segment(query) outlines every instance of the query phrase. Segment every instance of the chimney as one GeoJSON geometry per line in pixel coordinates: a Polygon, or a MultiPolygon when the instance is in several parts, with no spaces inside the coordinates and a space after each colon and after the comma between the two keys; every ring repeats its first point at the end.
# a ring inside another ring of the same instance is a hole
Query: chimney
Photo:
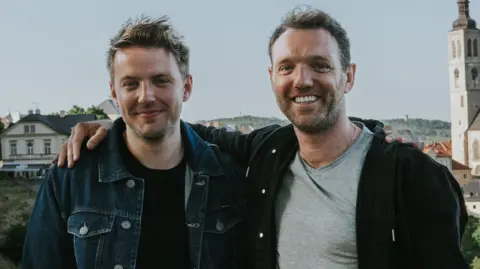
{"type": "Polygon", "coordinates": [[[29,115],[33,114],[33,110],[31,109],[29,109],[28,112],[29,115]]]}
{"type": "Polygon", "coordinates": [[[64,110],[60,110],[60,117],[63,118],[65,117],[65,111],[64,110]]]}
{"type": "Polygon", "coordinates": [[[41,113],[40,109],[36,109],[35,112],[35,114],[40,115],[41,113]]]}

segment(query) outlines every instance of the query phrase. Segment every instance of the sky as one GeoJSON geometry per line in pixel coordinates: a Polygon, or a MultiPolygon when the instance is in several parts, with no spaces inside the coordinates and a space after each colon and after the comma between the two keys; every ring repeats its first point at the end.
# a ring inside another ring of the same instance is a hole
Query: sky
{"type": "MultiPolygon", "coordinates": [[[[269,82],[267,44],[270,35],[284,14],[297,5],[306,4],[327,11],[343,25],[350,37],[352,59],[357,65],[356,85],[347,98],[347,113],[352,116],[381,119],[405,117],[449,120],[448,34],[458,13],[456,0],[381,0],[318,0],[314,1],[284,0],[245,0],[241,1],[219,0],[190,1],[182,0],[169,1],[159,0],[89,0],[77,1],[43,0],[0,0],[0,116],[14,110],[26,113],[28,109],[40,109],[43,114],[70,109],[73,105],[86,106],[97,105],[109,97],[108,78],[105,55],[109,39],[128,18],[143,14],[154,17],[168,15],[176,28],[184,35],[191,50],[191,71],[194,82],[193,96],[184,106],[182,118],[189,121],[246,115],[283,117],[276,104],[269,82]]],[[[480,0],[470,0],[470,15],[480,23],[480,0]]]]}

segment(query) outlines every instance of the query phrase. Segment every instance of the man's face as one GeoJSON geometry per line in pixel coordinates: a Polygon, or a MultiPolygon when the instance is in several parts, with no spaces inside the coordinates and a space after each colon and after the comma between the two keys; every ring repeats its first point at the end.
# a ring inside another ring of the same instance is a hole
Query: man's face
{"type": "Polygon", "coordinates": [[[279,107],[296,128],[306,133],[321,133],[333,127],[338,120],[344,106],[344,94],[350,91],[353,85],[355,70],[355,65],[350,65],[346,73],[342,68],[340,52],[338,44],[335,39],[328,31],[321,29],[300,30],[296,29],[288,29],[277,40],[272,47],[272,66],[269,70],[272,87],[279,107]]]}
{"type": "Polygon", "coordinates": [[[121,115],[127,126],[139,137],[147,141],[161,141],[166,134],[171,133],[179,122],[183,102],[189,99],[192,87],[192,80],[191,76],[183,78],[174,56],[166,50],[161,48],[149,48],[133,47],[118,50],[114,58],[112,80],[110,84],[111,91],[114,101],[120,109],[121,115]]]}

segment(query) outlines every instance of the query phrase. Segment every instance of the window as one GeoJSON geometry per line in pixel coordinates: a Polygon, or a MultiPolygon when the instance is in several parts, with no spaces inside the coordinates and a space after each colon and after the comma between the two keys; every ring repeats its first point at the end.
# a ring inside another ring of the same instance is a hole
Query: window
{"type": "Polygon", "coordinates": [[[470,57],[472,56],[472,40],[470,39],[468,39],[467,44],[467,56],[470,57]]]}
{"type": "Polygon", "coordinates": [[[30,128],[30,133],[34,134],[35,132],[35,125],[31,125],[30,128]]]}
{"type": "Polygon", "coordinates": [[[452,41],[452,58],[456,58],[456,51],[457,53],[456,48],[455,41],[452,41]]]}
{"type": "Polygon", "coordinates": [[[477,79],[478,75],[478,71],[474,66],[471,70],[471,72],[472,80],[475,81],[477,79]]]}
{"type": "Polygon", "coordinates": [[[45,139],[44,142],[44,154],[46,155],[50,155],[51,153],[51,139],[45,139]]]}
{"type": "Polygon", "coordinates": [[[468,177],[468,175],[467,174],[463,174],[464,179],[467,179],[468,177]]]}
{"type": "Polygon", "coordinates": [[[24,133],[30,133],[30,126],[29,125],[25,125],[24,128],[24,133]]]}
{"type": "Polygon", "coordinates": [[[473,209],[476,209],[476,205],[473,205],[473,209]]]}
{"type": "Polygon", "coordinates": [[[463,94],[460,98],[460,103],[462,109],[464,106],[464,97],[463,94]]]}
{"type": "Polygon", "coordinates": [[[458,83],[459,77],[459,71],[460,70],[456,69],[454,71],[454,81],[455,87],[459,87],[458,83]]]}
{"type": "Polygon", "coordinates": [[[479,141],[476,139],[475,138],[472,144],[472,148],[473,160],[479,160],[480,158],[480,148],[479,141]]]}
{"type": "Polygon", "coordinates": [[[17,141],[13,140],[11,141],[9,141],[10,147],[10,155],[17,155],[17,141]]]}
{"type": "Polygon", "coordinates": [[[457,40],[457,54],[459,58],[461,57],[462,53],[461,44],[460,46],[460,42],[461,41],[457,40]]]}
{"type": "Polygon", "coordinates": [[[476,38],[473,42],[473,55],[474,57],[478,57],[478,41],[476,38]]]}
{"type": "Polygon", "coordinates": [[[34,141],[32,140],[27,140],[26,142],[27,150],[27,154],[29,155],[33,155],[34,153],[34,141]]]}

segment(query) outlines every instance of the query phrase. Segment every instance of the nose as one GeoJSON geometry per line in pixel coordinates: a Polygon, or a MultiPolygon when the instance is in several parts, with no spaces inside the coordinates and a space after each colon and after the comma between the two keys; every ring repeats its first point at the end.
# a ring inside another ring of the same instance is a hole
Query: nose
{"type": "Polygon", "coordinates": [[[294,86],[299,89],[308,88],[314,87],[313,86],[313,75],[311,69],[303,65],[301,65],[296,68],[295,67],[294,78],[294,86]]]}
{"type": "Polygon", "coordinates": [[[155,100],[154,93],[154,87],[148,82],[143,82],[140,88],[140,95],[138,99],[138,102],[141,103],[147,103],[152,102],[155,100]]]}

